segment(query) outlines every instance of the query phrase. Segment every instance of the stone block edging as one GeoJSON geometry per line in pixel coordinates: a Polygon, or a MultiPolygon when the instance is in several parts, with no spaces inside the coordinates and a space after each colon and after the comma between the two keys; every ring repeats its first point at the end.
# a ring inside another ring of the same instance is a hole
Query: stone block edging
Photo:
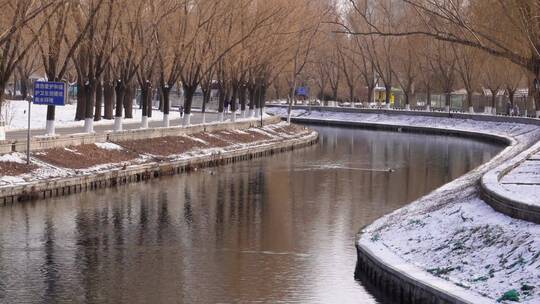
{"type": "Polygon", "coordinates": [[[539,142],[510,160],[506,163],[501,164],[496,168],[488,172],[481,178],[480,185],[481,198],[488,203],[493,208],[498,211],[511,217],[535,223],[540,225],[540,202],[537,204],[532,204],[513,198],[511,193],[501,186],[501,179],[522,164],[533,155],[540,151],[540,142],[539,142]]]}

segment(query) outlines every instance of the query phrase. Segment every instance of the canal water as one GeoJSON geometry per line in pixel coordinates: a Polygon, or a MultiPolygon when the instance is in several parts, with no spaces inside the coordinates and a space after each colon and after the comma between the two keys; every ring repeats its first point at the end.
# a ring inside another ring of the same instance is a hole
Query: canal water
{"type": "Polygon", "coordinates": [[[123,187],[61,198],[0,208],[0,303],[363,303],[389,303],[366,283],[353,280],[356,258],[354,244],[355,234],[363,227],[383,215],[399,208],[483,163],[500,151],[501,146],[462,138],[314,126],[320,133],[320,143],[312,147],[264,158],[123,187]]]}

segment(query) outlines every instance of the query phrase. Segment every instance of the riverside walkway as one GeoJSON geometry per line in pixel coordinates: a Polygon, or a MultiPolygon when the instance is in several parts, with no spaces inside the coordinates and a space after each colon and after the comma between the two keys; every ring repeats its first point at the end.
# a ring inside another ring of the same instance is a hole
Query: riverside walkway
{"type": "MultiPolygon", "coordinates": [[[[66,135],[84,133],[84,122],[81,122],[80,126],[63,127],[59,124],[55,130],[57,135],[66,135]]],[[[6,138],[9,140],[25,140],[28,132],[25,130],[6,131],[6,138]]],[[[113,130],[113,121],[110,121],[110,124],[105,124],[95,125],[94,128],[95,133],[102,133],[113,130]]],[[[142,126],[140,122],[132,122],[128,123],[123,123],[123,130],[131,130],[138,129],[142,126]]],[[[180,126],[182,122],[178,112],[171,112],[171,116],[176,118],[170,120],[170,126],[180,126]]],[[[202,113],[192,113],[191,124],[198,124],[202,122],[202,113]]],[[[163,126],[163,122],[159,120],[153,120],[148,122],[148,128],[158,128],[163,126]]],[[[217,113],[206,113],[206,122],[213,122],[218,120],[218,116],[217,113]]],[[[31,132],[32,136],[41,136],[46,135],[46,129],[31,130],[31,132]]]]}
{"type": "Polygon", "coordinates": [[[518,201],[535,209],[540,211],[540,145],[537,145],[531,148],[528,155],[504,174],[502,176],[499,180],[502,189],[506,194],[506,196],[511,197],[513,200],[518,201]]]}

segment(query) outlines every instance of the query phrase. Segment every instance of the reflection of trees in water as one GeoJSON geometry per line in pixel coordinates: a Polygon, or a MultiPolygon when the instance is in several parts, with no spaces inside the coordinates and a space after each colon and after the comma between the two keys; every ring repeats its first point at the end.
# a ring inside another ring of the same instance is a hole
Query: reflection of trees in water
{"type": "Polygon", "coordinates": [[[83,297],[85,302],[97,302],[99,294],[99,283],[98,270],[100,265],[99,260],[100,252],[100,236],[99,209],[97,208],[91,212],[81,208],[78,212],[75,220],[76,226],[76,240],[77,244],[75,256],[80,284],[83,290],[83,297]]]}
{"type": "Polygon", "coordinates": [[[45,220],[43,239],[44,249],[44,262],[41,268],[45,283],[45,289],[43,298],[45,303],[53,303],[57,301],[58,292],[57,287],[60,277],[58,270],[58,266],[55,259],[55,229],[53,220],[49,214],[48,214],[45,220]]]}
{"type": "Polygon", "coordinates": [[[165,191],[160,191],[158,195],[158,199],[157,203],[159,207],[158,214],[157,223],[157,240],[159,245],[165,240],[167,240],[167,236],[164,234],[169,226],[170,224],[169,211],[168,204],[169,206],[168,197],[168,193],[165,191]]]}

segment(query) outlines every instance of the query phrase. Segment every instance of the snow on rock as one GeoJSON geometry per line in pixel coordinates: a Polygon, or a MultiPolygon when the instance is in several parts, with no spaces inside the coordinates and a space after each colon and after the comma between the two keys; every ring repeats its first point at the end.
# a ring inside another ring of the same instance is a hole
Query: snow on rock
{"type": "Polygon", "coordinates": [[[102,143],[95,143],[96,146],[101,149],[108,150],[115,150],[117,151],[124,150],[124,148],[116,144],[109,142],[104,142],[102,143]]]}
{"type": "MultiPolygon", "coordinates": [[[[378,220],[363,230],[359,243],[382,255],[387,251],[388,256],[395,255],[401,260],[394,263],[409,264],[424,270],[429,279],[430,274],[462,287],[461,291],[470,292],[471,296],[482,295],[494,302],[507,292],[513,289],[519,293],[520,303],[540,303],[540,225],[511,218],[495,211],[479,197],[478,180],[487,172],[507,162],[540,139],[540,127],[522,124],[485,122],[461,119],[397,115],[326,112],[308,112],[304,110],[294,110],[292,115],[307,118],[407,126],[423,126],[485,133],[507,138],[514,143],[491,161],[420,199],[378,220]]],[[[277,115],[286,116],[286,109],[272,108],[268,110],[277,115]]]]}

